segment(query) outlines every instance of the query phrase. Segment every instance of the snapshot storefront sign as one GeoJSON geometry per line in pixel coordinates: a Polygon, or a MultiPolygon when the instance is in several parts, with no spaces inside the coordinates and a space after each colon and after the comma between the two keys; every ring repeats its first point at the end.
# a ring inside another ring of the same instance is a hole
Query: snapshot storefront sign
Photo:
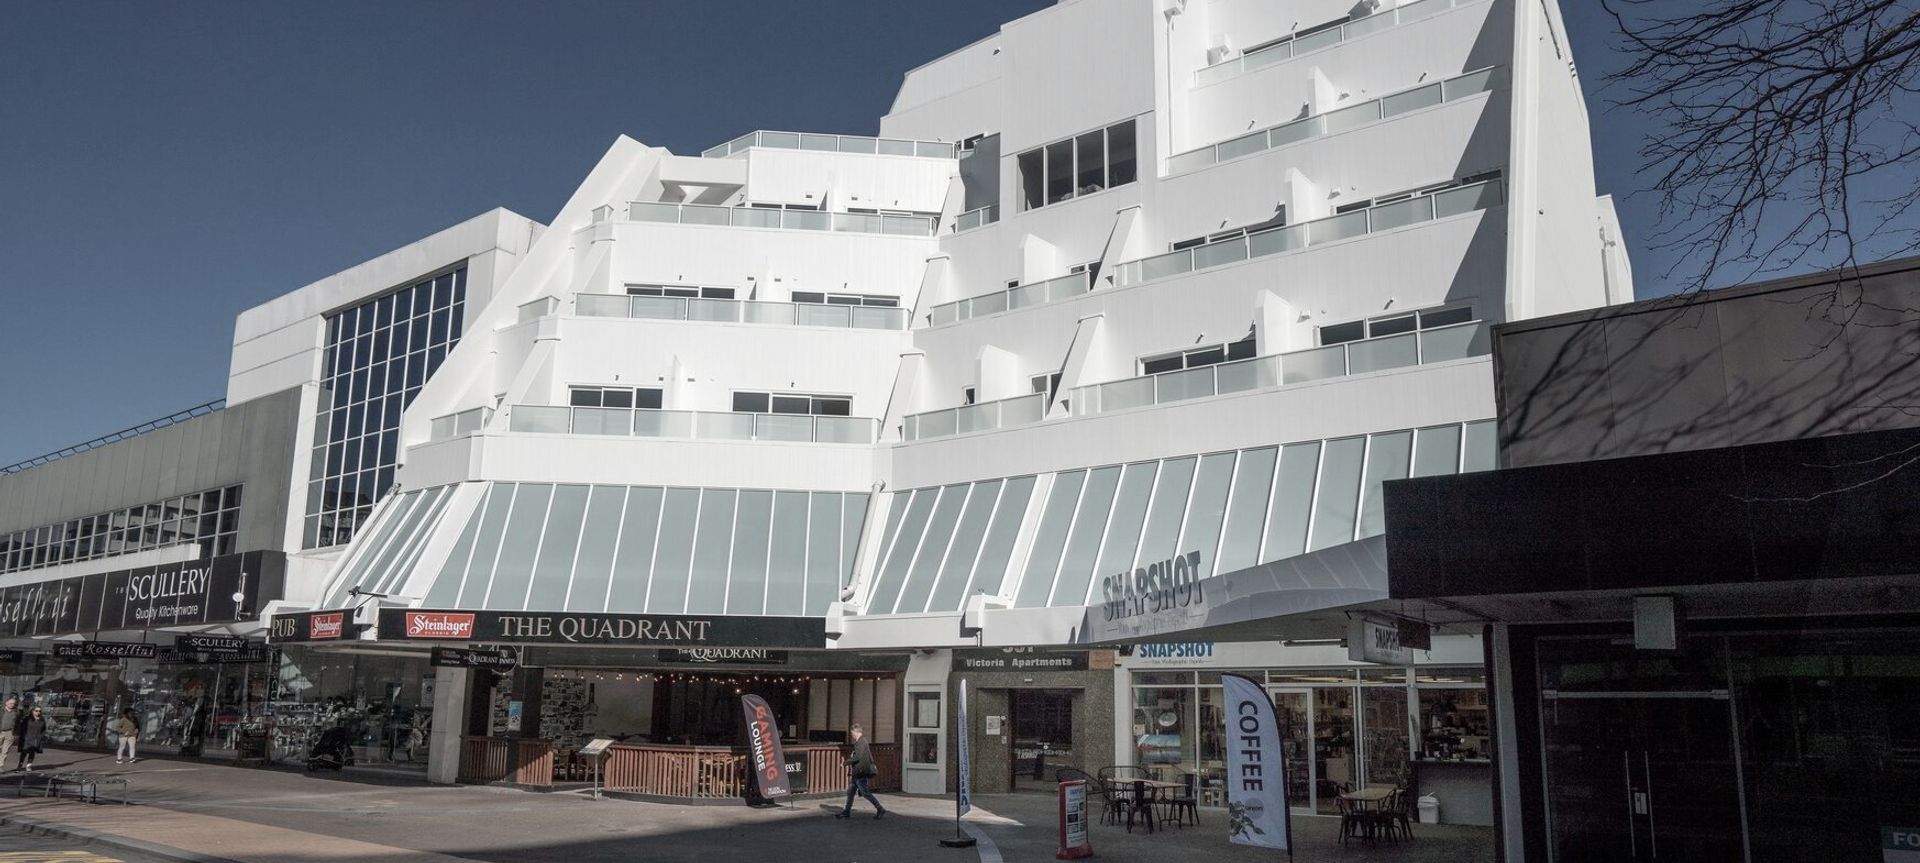
{"type": "Polygon", "coordinates": [[[456,640],[487,643],[534,644],[573,644],[648,647],[779,647],[816,648],[824,646],[826,638],[823,618],[708,615],[635,615],[588,613],[400,609],[390,608],[379,611],[378,628],[380,640],[456,640]]]}
{"type": "Polygon", "coordinates": [[[1413,663],[1414,650],[1403,642],[1401,627],[1397,621],[1365,617],[1355,617],[1349,623],[1348,643],[1349,658],[1354,661],[1393,665],[1409,665],[1413,663]]]}
{"type": "Polygon", "coordinates": [[[275,643],[343,640],[347,635],[355,613],[353,609],[333,609],[271,615],[268,630],[269,641],[275,643]]]}
{"type": "Polygon", "coordinates": [[[957,672],[1054,672],[1085,671],[1089,669],[1089,652],[1085,650],[1049,650],[1027,647],[956,649],[953,654],[952,669],[957,672]]]}
{"type": "Polygon", "coordinates": [[[1106,621],[1117,621],[1149,615],[1157,615],[1191,607],[1204,607],[1205,599],[1201,578],[1201,554],[1197,551],[1190,551],[1169,559],[1104,577],[1102,581],[1102,610],[1106,621]]]}
{"type": "Polygon", "coordinates": [[[284,583],[285,553],[273,551],[257,551],[11,586],[0,590],[0,637],[30,637],[201,624],[230,623],[253,620],[258,602],[280,596],[284,583]]]}
{"type": "Polygon", "coordinates": [[[56,657],[88,659],[105,658],[115,659],[128,658],[155,658],[157,654],[157,645],[149,643],[106,642],[98,641],[75,641],[53,643],[51,654],[56,657]]]}
{"type": "Polygon", "coordinates": [[[437,667],[484,668],[502,672],[510,671],[518,665],[518,657],[513,651],[489,648],[468,648],[434,647],[431,653],[431,665],[437,667]]]}
{"type": "Polygon", "coordinates": [[[722,664],[745,665],[786,665],[789,659],[788,651],[762,648],[670,648],[658,651],[657,661],[668,664],[722,664]]]}

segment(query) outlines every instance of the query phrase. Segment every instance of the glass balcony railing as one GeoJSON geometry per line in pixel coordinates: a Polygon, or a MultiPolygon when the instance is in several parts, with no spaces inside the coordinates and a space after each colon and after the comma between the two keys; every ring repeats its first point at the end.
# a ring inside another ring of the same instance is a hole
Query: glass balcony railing
{"type": "Polygon", "coordinates": [[[1282,226],[1118,265],[1117,285],[1124,286],[1162,279],[1203,269],[1304,248],[1440,218],[1492,208],[1504,202],[1503,182],[1494,179],[1298,224],[1282,226]]]}
{"type": "MultiPolygon", "coordinates": [[[[1250,133],[1205,147],[1177,154],[1169,158],[1169,172],[1178,174],[1270,149],[1341,132],[1369,123],[1422,108],[1461,99],[1502,86],[1501,67],[1490,67],[1461,75],[1250,133]]],[[[1439,0],[1423,0],[1424,4],[1439,0]]]]}
{"type": "Polygon", "coordinates": [[[989,224],[997,222],[999,218],[999,208],[997,204],[992,204],[960,214],[955,220],[954,232],[963,232],[989,224]]]}
{"type": "Polygon", "coordinates": [[[580,316],[832,327],[893,330],[905,330],[909,310],[893,307],[778,302],[582,293],[576,295],[576,312],[580,316]]]}
{"type": "Polygon", "coordinates": [[[920,216],[847,213],[808,210],[797,210],[643,202],[632,202],[629,206],[630,221],[860,233],[921,237],[932,236],[935,225],[935,218],[920,216]]]}
{"type": "Polygon", "coordinates": [[[752,147],[850,153],[956,159],[956,145],[951,143],[862,136],[771,131],[762,130],[748,133],[731,141],[705,150],[701,155],[708,158],[720,158],[741,153],[752,147]]]}
{"type": "Polygon", "coordinates": [[[516,323],[523,324],[553,314],[557,309],[559,300],[553,297],[549,296],[539,298],[520,305],[517,309],[516,323]]]}
{"type": "Polygon", "coordinates": [[[687,411],[621,408],[520,405],[513,407],[508,429],[512,432],[710,440],[872,444],[877,438],[878,421],[872,418],[761,413],[687,411]]]}
{"type": "Polygon", "coordinates": [[[1075,388],[1070,395],[1071,412],[1078,416],[1313,381],[1375,371],[1442,362],[1487,354],[1490,349],[1487,322],[1470,322],[1232,362],[1075,388]]]}
{"type": "Polygon", "coordinates": [[[1349,21],[1337,27],[1322,30],[1250,51],[1234,59],[1197,70],[1195,74],[1195,86],[1205,86],[1325,48],[1368,34],[1423,18],[1476,0],[1416,0],[1387,11],[1349,21]]]}
{"type": "Polygon", "coordinates": [[[911,441],[1038,423],[1045,417],[1046,394],[1037,393],[1018,397],[910,415],[905,418],[902,438],[911,441]]]}
{"type": "Polygon", "coordinates": [[[1091,290],[1091,281],[1088,273],[1078,273],[935,306],[930,311],[930,323],[936,326],[1004,311],[1049,303],[1086,293],[1091,290]]]}
{"type": "Polygon", "coordinates": [[[486,407],[477,407],[465,411],[434,418],[430,421],[429,441],[438,441],[466,435],[479,431],[490,421],[493,411],[486,407]]]}

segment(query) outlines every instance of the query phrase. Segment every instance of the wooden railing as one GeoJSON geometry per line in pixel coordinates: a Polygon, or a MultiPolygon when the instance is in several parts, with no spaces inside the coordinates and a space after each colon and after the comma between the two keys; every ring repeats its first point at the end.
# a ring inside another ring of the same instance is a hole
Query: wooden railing
{"type": "MultiPolygon", "coordinates": [[[[746,752],[730,747],[713,747],[617,744],[609,747],[602,766],[602,783],[607,790],[661,797],[693,799],[727,799],[743,797],[746,790],[746,752]]],[[[805,794],[836,793],[848,785],[844,746],[831,744],[816,744],[786,747],[787,755],[805,759],[807,774],[805,794]]],[[[879,771],[871,786],[877,790],[897,790],[900,786],[900,752],[896,744],[879,744],[872,747],[879,771]]]]}
{"type": "Polygon", "coordinates": [[[488,737],[465,737],[463,742],[458,781],[465,783],[507,782],[519,785],[541,787],[551,786],[554,778],[554,751],[550,742],[543,740],[488,737]]]}

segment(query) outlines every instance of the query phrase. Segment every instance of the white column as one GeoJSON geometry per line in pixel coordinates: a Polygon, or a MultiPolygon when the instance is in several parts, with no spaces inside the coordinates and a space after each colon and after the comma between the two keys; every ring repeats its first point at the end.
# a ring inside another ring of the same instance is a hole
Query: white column
{"type": "Polygon", "coordinates": [[[441,667],[435,669],[434,719],[429,740],[428,777],[430,781],[442,784],[453,784],[457,781],[467,710],[467,692],[471,673],[468,669],[441,667]]]}

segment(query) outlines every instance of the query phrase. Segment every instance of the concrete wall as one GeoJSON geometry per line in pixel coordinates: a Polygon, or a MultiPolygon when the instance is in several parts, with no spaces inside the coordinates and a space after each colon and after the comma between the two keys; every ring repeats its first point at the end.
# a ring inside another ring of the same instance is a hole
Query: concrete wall
{"type": "Polygon", "coordinates": [[[1857,280],[1822,274],[1503,325],[1495,330],[1494,344],[1503,464],[1512,467],[1741,445],[1920,425],[1911,408],[1920,396],[1920,332],[1911,309],[1920,308],[1920,257],[1863,267],[1857,280]]]}
{"type": "MultiPolygon", "coordinates": [[[[1114,750],[1114,677],[1111,651],[1096,651],[1091,670],[1074,672],[955,672],[950,679],[948,699],[957,699],[960,678],[968,680],[970,744],[973,754],[970,777],[973,794],[1005,793],[1013,790],[1011,771],[1014,739],[1012,701],[1015,690],[1071,690],[1073,731],[1075,747],[1072,757],[1048,758],[1045,769],[1046,781],[1050,783],[1057,769],[1076,768],[1095,775],[1100,768],[1111,764],[1114,750]],[[985,734],[987,716],[1002,716],[1001,736],[985,734]]],[[[947,758],[951,764],[957,757],[957,737],[949,734],[947,758]]],[[[949,772],[948,791],[957,788],[957,776],[949,772]]],[[[1035,783],[1030,774],[1021,778],[1022,787],[1032,787],[1035,783]]]]}
{"type": "Polygon", "coordinates": [[[298,541],[283,532],[293,472],[300,392],[297,387],[248,401],[158,430],[0,478],[0,534],[240,483],[243,487],[237,550],[293,550],[298,541]]]}

